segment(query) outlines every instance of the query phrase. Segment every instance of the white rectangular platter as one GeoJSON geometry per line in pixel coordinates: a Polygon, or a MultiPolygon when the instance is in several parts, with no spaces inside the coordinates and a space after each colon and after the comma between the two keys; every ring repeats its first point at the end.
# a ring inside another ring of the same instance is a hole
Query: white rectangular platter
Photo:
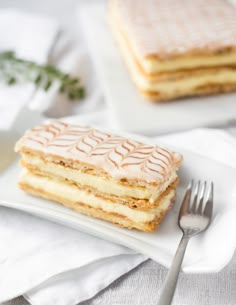
{"type": "Polygon", "coordinates": [[[120,51],[113,38],[107,23],[106,16],[106,8],[101,3],[97,4],[91,4],[84,6],[81,17],[86,40],[95,65],[99,81],[103,89],[106,100],[110,108],[116,127],[124,131],[135,132],[145,134],[160,134],[203,126],[221,126],[236,123],[236,93],[218,95],[212,96],[188,98],[168,103],[153,103],[146,100],[142,97],[133,83],[122,57],[120,51]]]}
{"type": "Polygon", "coordinates": [[[3,172],[0,173],[0,205],[24,211],[50,220],[117,243],[128,247],[146,255],[165,266],[169,267],[179,241],[181,233],[177,225],[178,210],[183,196],[184,191],[190,179],[201,179],[214,181],[215,187],[214,211],[212,224],[206,232],[195,237],[190,241],[184,262],[183,271],[190,273],[203,273],[216,272],[223,268],[229,261],[233,254],[236,243],[236,224],[235,220],[236,210],[236,170],[230,168],[219,163],[195,154],[186,151],[182,151],[184,158],[184,163],[180,171],[180,184],[177,190],[177,200],[175,205],[164,220],[161,225],[155,233],[147,233],[121,228],[101,220],[94,219],[77,213],[56,203],[27,195],[17,187],[17,181],[21,170],[17,162],[14,163],[3,172]]]}

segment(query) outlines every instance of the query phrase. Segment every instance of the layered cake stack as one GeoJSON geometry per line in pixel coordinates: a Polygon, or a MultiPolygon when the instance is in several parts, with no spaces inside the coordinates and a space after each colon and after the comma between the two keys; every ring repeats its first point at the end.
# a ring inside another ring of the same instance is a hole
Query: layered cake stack
{"type": "Polygon", "coordinates": [[[173,99],[185,96],[210,94],[231,91],[236,89],[236,8],[226,0],[199,0],[195,1],[181,0],[109,0],[108,11],[109,23],[115,38],[127,64],[132,78],[140,91],[151,100],[162,101],[173,99]]]}
{"type": "Polygon", "coordinates": [[[84,214],[99,218],[127,228],[134,228],[144,231],[154,231],[174,202],[175,196],[175,190],[178,182],[177,171],[182,160],[181,155],[163,148],[144,144],[139,142],[88,127],[67,124],[60,121],[54,121],[29,130],[17,143],[15,149],[22,154],[21,164],[24,168],[19,183],[20,188],[34,195],[55,201],[84,214]]]}

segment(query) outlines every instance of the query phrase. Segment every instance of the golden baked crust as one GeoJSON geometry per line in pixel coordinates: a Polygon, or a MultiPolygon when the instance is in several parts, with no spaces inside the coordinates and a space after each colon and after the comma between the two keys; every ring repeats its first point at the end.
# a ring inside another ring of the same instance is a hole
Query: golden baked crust
{"type": "Polygon", "coordinates": [[[53,195],[45,191],[45,190],[33,188],[24,183],[19,182],[19,187],[23,190],[35,196],[40,197],[54,201],[63,205],[69,208],[71,208],[80,213],[97,218],[110,222],[116,225],[130,229],[134,228],[142,231],[149,232],[153,232],[160,224],[162,220],[168,211],[174,203],[176,197],[173,197],[170,203],[169,208],[164,211],[153,221],[145,223],[134,222],[127,218],[118,214],[112,213],[108,213],[100,209],[96,209],[94,208],[79,202],[73,202],[63,199],[59,196],[53,195]]]}
{"type": "MultiPolygon", "coordinates": [[[[106,172],[102,169],[87,163],[78,161],[75,161],[71,159],[51,154],[49,159],[47,159],[48,156],[38,151],[31,149],[27,147],[28,148],[23,148],[22,147],[21,152],[23,156],[38,157],[46,163],[53,163],[53,164],[62,166],[65,168],[78,170],[78,172],[84,173],[95,176],[104,177],[102,178],[113,180],[111,176],[109,176],[107,172],[106,172]]],[[[148,184],[143,181],[139,181],[138,179],[134,179],[131,181],[124,178],[118,180],[114,179],[115,182],[120,185],[133,187],[136,186],[143,188],[148,184]]],[[[25,166],[27,162],[25,162],[23,158],[20,162],[21,166],[25,166]]],[[[149,185],[158,186],[158,182],[151,182],[153,183],[148,183],[149,185]]],[[[177,164],[178,166],[181,164],[177,164]]]]}
{"type": "Polygon", "coordinates": [[[204,96],[216,94],[226,93],[231,92],[236,90],[236,82],[234,83],[230,84],[207,84],[204,86],[198,87],[191,91],[181,92],[169,92],[163,93],[152,91],[154,92],[148,91],[140,90],[140,93],[148,100],[152,102],[164,102],[171,101],[185,97],[198,96],[204,96]]]}
{"type": "Polygon", "coordinates": [[[105,193],[98,190],[97,189],[90,186],[82,185],[79,184],[74,181],[69,180],[62,177],[53,175],[50,173],[44,171],[33,165],[28,163],[23,160],[20,160],[20,165],[25,168],[29,171],[37,175],[45,177],[48,177],[52,179],[57,179],[64,182],[69,184],[76,185],[78,189],[83,189],[94,194],[94,195],[102,198],[107,200],[111,202],[115,202],[120,203],[132,209],[145,210],[152,208],[158,207],[159,204],[163,197],[171,190],[176,189],[177,186],[179,182],[179,179],[177,178],[169,185],[168,185],[167,189],[163,191],[157,199],[157,200],[153,201],[153,202],[147,199],[133,198],[135,197],[125,196],[116,196],[113,194],[105,193]]]}
{"type": "Polygon", "coordinates": [[[105,199],[111,203],[111,204],[116,202],[117,203],[121,204],[135,210],[145,211],[151,208],[155,208],[159,206],[159,204],[164,197],[172,190],[176,189],[177,186],[179,182],[178,178],[172,183],[167,188],[154,202],[150,202],[149,200],[141,199],[137,199],[133,197],[120,197],[112,195],[113,194],[103,193],[99,192],[97,189],[83,185],[79,185],[79,184],[72,181],[63,179],[63,178],[58,176],[54,176],[35,167],[30,164],[26,163],[22,160],[21,159],[20,164],[29,171],[36,175],[53,179],[57,179],[63,182],[68,184],[75,185],[78,189],[82,189],[92,193],[97,197],[99,197],[103,199],[105,199]]]}

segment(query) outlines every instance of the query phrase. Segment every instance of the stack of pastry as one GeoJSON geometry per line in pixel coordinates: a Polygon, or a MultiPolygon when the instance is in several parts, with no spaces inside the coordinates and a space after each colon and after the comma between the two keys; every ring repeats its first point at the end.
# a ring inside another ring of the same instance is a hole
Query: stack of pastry
{"type": "Polygon", "coordinates": [[[133,80],[141,92],[151,100],[163,101],[186,96],[209,94],[231,91],[236,89],[236,7],[226,0],[199,0],[195,1],[181,0],[109,0],[108,11],[108,18],[110,26],[130,71],[133,80]]]}
{"type": "Polygon", "coordinates": [[[145,144],[119,136],[91,128],[67,124],[59,121],[55,121],[32,129],[26,132],[24,136],[17,142],[15,149],[22,154],[21,164],[24,168],[19,183],[20,188],[34,195],[46,198],[62,204],[84,214],[103,219],[124,227],[137,229],[145,231],[154,231],[174,202],[175,196],[175,191],[178,181],[176,172],[180,165],[182,158],[180,154],[158,147],[145,144]]]}

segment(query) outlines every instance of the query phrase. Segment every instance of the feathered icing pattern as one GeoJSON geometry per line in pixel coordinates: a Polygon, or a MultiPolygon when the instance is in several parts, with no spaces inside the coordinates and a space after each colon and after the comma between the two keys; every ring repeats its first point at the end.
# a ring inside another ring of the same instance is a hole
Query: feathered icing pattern
{"type": "Polygon", "coordinates": [[[114,9],[118,16],[119,26],[125,29],[126,33],[131,45],[142,55],[157,55],[163,59],[188,52],[210,51],[211,52],[223,50],[231,47],[235,47],[236,37],[236,9],[229,1],[221,0],[199,0],[195,1],[183,0],[120,0],[110,0],[110,4],[114,9]]]}
{"type": "Polygon", "coordinates": [[[47,154],[52,154],[92,164],[101,167],[110,174],[114,176],[124,177],[133,176],[144,177],[148,181],[163,179],[173,168],[176,164],[175,155],[167,150],[159,147],[148,145],[119,136],[107,133],[88,127],[83,127],[74,125],[70,125],[59,121],[55,121],[35,128],[27,132],[17,144],[17,151],[23,147],[35,149],[42,151],[47,154]]]}
{"type": "Polygon", "coordinates": [[[45,125],[39,126],[34,128],[28,132],[26,132],[25,140],[29,140],[33,142],[36,142],[44,146],[48,146],[49,145],[51,141],[56,141],[57,137],[61,135],[65,130],[67,127],[67,125],[66,124],[62,122],[57,121],[53,123],[55,124],[45,125]]]}

